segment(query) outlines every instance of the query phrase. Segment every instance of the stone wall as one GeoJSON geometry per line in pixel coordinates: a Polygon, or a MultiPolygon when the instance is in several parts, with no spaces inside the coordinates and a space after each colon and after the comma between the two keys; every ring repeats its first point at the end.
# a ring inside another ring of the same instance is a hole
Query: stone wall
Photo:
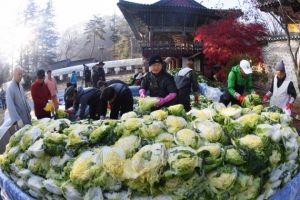
{"type": "MultiPolygon", "coordinates": [[[[275,75],[275,66],[278,61],[283,60],[285,67],[287,75],[292,80],[297,92],[299,98],[300,95],[298,87],[298,82],[296,76],[296,75],[290,54],[288,48],[286,40],[282,40],[284,41],[269,41],[267,46],[262,46],[262,55],[265,65],[266,72],[268,73],[268,83],[264,84],[265,85],[260,85],[266,88],[270,88],[273,79],[275,75]]],[[[299,42],[295,40],[291,40],[291,45],[293,52],[294,54],[299,44],[299,42]]],[[[297,61],[299,65],[299,53],[298,51],[297,59],[297,61]]],[[[260,83],[255,83],[258,84],[260,83]]]]}

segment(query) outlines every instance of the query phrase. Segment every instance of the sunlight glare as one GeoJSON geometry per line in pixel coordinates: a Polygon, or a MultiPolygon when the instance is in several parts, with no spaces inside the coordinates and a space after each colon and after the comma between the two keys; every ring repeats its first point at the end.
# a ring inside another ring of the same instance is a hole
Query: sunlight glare
{"type": "Polygon", "coordinates": [[[15,33],[15,42],[16,46],[19,46],[28,44],[28,41],[32,38],[33,34],[32,34],[31,30],[26,27],[18,27],[14,28],[16,29],[14,33],[15,33]]]}

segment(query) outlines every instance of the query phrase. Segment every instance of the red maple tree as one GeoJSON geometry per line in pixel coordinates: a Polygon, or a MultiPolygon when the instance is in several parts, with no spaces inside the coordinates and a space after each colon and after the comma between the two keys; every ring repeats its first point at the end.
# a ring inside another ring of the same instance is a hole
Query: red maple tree
{"type": "MultiPolygon", "coordinates": [[[[253,22],[249,23],[239,22],[236,18],[224,18],[220,20],[216,20],[212,21],[206,25],[200,27],[194,34],[194,40],[203,41],[203,53],[207,61],[208,67],[212,67],[217,64],[221,65],[226,66],[229,61],[235,57],[240,57],[244,56],[252,58],[255,63],[262,63],[261,48],[260,41],[263,37],[267,36],[266,31],[263,25],[259,23],[253,22]]],[[[221,72],[225,70],[221,70],[221,72]]]]}

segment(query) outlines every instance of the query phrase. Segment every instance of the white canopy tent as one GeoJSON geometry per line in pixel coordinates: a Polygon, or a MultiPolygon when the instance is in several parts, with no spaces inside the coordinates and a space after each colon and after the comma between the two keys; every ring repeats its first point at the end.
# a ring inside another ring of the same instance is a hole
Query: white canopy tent
{"type": "MultiPolygon", "coordinates": [[[[137,65],[142,65],[143,63],[143,59],[141,58],[137,58],[133,59],[129,59],[110,61],[104,61],[105,65],[103,67],[106,72],[108,68],[113,68],[126,67],[127,70],[128,68],[128,66],[137,65]]],[[[58,76],[67,74],[71,74],[73,72],[71,71],[80,72],[83,70],[83,65],[81,64],[82,65],[78,65],[55,70],[52,71],[52,76],[58,76]]],[[[96,64],[98,64],[98,62],[94,63],[90,63],[85,65],[87,66],[91,67],[90,68],[96,64]]]]}

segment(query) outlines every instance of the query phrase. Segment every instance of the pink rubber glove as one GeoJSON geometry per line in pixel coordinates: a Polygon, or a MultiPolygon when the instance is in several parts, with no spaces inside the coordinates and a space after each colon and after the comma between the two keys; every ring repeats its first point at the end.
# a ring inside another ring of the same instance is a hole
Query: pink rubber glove
{"type": "Polygon", "coordinates": [[[104,116],[100,116],[100,120],[104,120],[106,118],[104,116]]]}
{"type": "Polygon", "coordinates": [[[145,98],[146,96],[146,90],[145,89],[141,89],[139,90],[140,98],[145,98]]]}
{"type": "Polygon", "coordinates": [[[160,101],[157,103],[156,104],[157,107],[161,106],[167,102],[168,102],[175,98],[177,95],[176,93],[171,93],[164,98],[156,98],[160,101]]]}

